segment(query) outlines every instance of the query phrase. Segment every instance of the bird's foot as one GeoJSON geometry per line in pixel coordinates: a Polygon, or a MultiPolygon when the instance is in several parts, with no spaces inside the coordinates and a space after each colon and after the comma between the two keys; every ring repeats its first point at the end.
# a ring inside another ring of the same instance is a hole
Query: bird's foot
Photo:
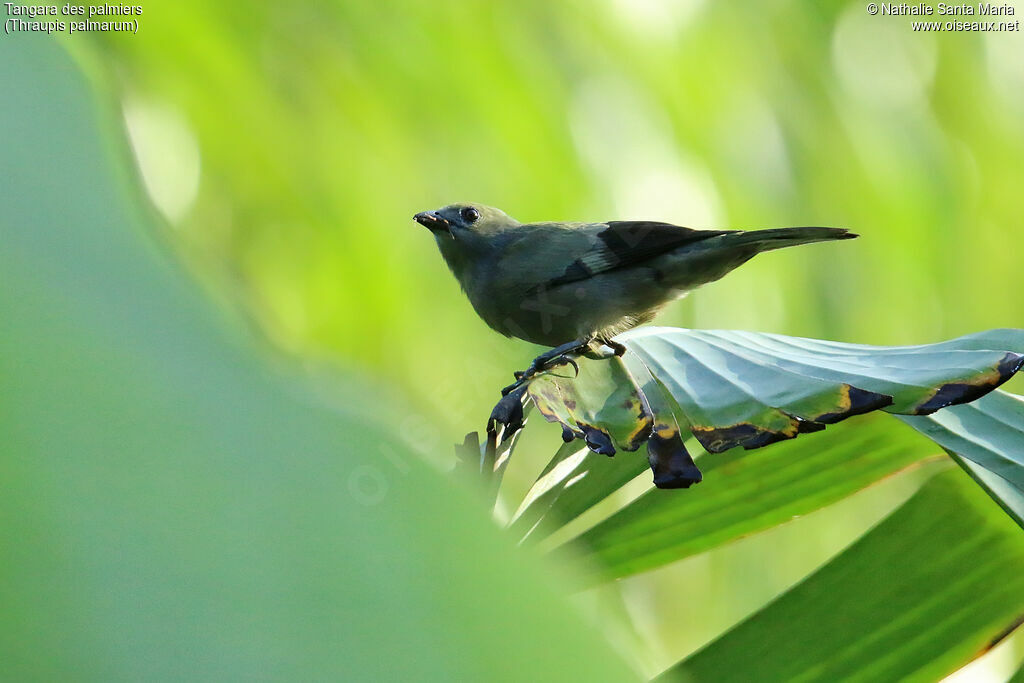
{"type": "Polygon", "coordinates": [[[579,366],[571,356],[580,352],[588,347],[591,340],[584,340],[580,339],[554,348],[540,355],[532,361],[529,367],[524,371],[514,372],[516,382],[502,389],[502,397],[507,395],[540,373],[562,365],[571,365],[578,376],[579,366]]]}
{"type": "Polygon", "coordinates": [[[539,373],[549,371],[562,365],[568,365],[572,366],[577,377],[579,373],[579,367],[576,361],[567,355],[564,354],[545,362],[541,365],[536,366],[532,365],[525,371],[518,371],[514,373],[516,381],[502,389],[501,394],[505,396],[528,382],[539,373]]]}
{"type": "MultiPolygon", "coordinates": [[[[504,397],[524,384],[527,380],[521,377],[515,382],[505,387],[501,391],[501,395],[504,397]]],[[[516,374],[522,374],[521,372],[516,374]]]]}
{"type": "Polygon", "coordinates": [[[544,366],[544,370],[549,370],[562,365],[569,365],[573,367],[575,376],[578,376],[579,372],[579,366],[573,358],[564,354],[549,362],[544,366]]]}

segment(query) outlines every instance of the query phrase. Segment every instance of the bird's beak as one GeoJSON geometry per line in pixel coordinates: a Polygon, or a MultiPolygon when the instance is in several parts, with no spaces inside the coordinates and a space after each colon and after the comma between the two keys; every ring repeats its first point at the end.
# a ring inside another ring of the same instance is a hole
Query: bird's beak
{"type": "Polygon", "coordinates": [[[452,236],[451,225],[449,221],[441,216],[435,211],[425,211],[416,214],[414,218],[417,222],[426,227],[435,233],[442,229],[447,230],[449,236],[452,236]]]}

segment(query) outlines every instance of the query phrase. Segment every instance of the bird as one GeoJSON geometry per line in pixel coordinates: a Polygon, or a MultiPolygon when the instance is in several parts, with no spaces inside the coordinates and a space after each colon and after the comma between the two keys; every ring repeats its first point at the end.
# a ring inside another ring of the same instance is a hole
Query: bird
{"type": "Polygon", "coordinates": [[[761,252],[822,241],[853,239],[859,235],[839,227],[790,227],[755,230],[701,230],[650,220],[521,223],[499,209],[475,203],[455,203],[436,210],[415,213],[414,220],[432,232],[441,254],[480,318],[496,332],[551,348],[535,358],[526,371],[515,373],[516,382],[502,390],[504,395],[543,370],[572,361],[572,357],[598,343],[621,355],[626,349],[612,337],[653,319],[664,306],[704,284],[716,281],[761,252]]]}

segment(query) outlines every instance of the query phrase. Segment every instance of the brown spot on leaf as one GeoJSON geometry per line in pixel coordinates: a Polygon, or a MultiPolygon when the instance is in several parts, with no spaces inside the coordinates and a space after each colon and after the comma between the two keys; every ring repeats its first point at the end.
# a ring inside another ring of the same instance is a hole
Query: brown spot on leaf
{"type": "Polygon", "coordinates": [[[701,444],[708,452],[717,453],[726,451],[737,446],[742,446],[746,449],[752,449],[762,447],[778,441],[794,438],[798,433],[797,423],[795,419],[787,430],[775,431],[758,426],[748,422],[740,423],[724,427],[705,427],[695,426],[691,428],[694,435],[701,444]]]}
{"type": "Polygon", "coordinates": [[[841,388],[840,401],[835,411],[819,415],[813,418],[814,423],[833,424],[849,417],[866,413],[891,405],[893,401],[893,397],[883,394],[865,390],[844,383],[841,388]]]}
{"type": "Polygon", "coordinates": [[[652,435],[653,418],[642,411],[638,417],[635,428],[627,435],[623,443],[621,444],[623,449],[630,452],[635,451],[652,435]]]}
{"type": "Polygon", "coordinates": [[[678,434],[678,430],[676,425],[662,422],[657,422],[652,429],[652,435],[657,435],[659,438],[667,440],[678,434]]]}
{"type": "Polygon", "coordinates": [[[580,422],[579,426],[583,433],[583,437],[589,449],[596,453],[609,456],[614,456],[616,452],[609,434],[599,428],[580,422]]]}
{"type": "Polygon", "coordinates": [[[804,419],[797,417],[797,429],[798,433],[811,433],[821,431],[825,429],[826,425],[819,422],[804,419]]]}
{"type": "Polygon", "coordinates": [[[559,417],[551,408],[549,403],[542,401],[535,401],[535,404],[542,416],[549,422],[561,422],[559,417]]]}
{"type": "Polygon", "coordinates": [[[702,474],[687,451],[678,433],[673,438],[663,439],[653,434],[648,442],[648,458],[653,474],[653,480],[656,487],[662,489],[669,489],[688,488],[692,485],[702,481],[702,474]]]}
{"type": "Polygon", "coordinates": [[[565,443],[570,443],[579,436],[566,424],[562,423],[561,425],[562,429],[562,438],[565,443]]]}
{"type": "Polygon", "coordinates": [[[990,392],[1009,379],[1024,366],[1024,355],[1008,352],[997,366],[967,381],[948,383],[939,387],[925,400],[911,410],[909,414],[926,415],[948,406],[966,403],[977,399],[990,392]]]}

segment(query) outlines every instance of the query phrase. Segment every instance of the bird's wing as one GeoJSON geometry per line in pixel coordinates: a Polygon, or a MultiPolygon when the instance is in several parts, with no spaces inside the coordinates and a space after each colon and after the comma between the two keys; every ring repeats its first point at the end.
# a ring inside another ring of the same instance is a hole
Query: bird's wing
{"type": "Polygon", "coordinates": [[[621,268],[637,265],[678,248],[733,231],[707,230],[697,230],[660,222],[646,221],[612,221],[607,223],[579,225],[563,228],[557,236],[551,234],[549,249],[556,249],[565,256],[565,265],[560,272],[552,273],[544,286],[550,288],[586,279],[598,274],[621,268]]]}

